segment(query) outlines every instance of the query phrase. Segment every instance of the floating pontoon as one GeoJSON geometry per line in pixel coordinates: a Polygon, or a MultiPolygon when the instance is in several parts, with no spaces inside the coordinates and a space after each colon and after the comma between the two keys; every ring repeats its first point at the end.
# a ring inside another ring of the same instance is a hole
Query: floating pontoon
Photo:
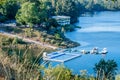
{"type": "Polygon", "coordinates": [[[53,52],[55,53],[51,53],[46,56],[48,57],[43,57],[43,60],[51,61],[56,62],[65,62],[73,59],[81,56],[81,54],[79,54],[73,53],[75,54],[71,53],[65,53],[53,52]]]}

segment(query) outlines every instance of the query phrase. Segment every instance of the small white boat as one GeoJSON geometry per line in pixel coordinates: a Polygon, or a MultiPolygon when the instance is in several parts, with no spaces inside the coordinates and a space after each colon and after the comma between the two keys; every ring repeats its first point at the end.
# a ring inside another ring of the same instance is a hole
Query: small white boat
{"type": "Polygon", "coordinates": [[[100,53],[98,51],[98,47],[93,48],[90,52],[91,54],[95,54],[100,53]]]}
{"type": "Polygon", "coordinates": [[[104,54],[108,53],[107,48],[103,48],[103,51],[102,49],[101,54],[104,54]]]}
{"type": "Polygon", "coordinates": [[[90,53],[90,51],[82,50],[81,51],[82,54],[86,54],[90,53]]]}

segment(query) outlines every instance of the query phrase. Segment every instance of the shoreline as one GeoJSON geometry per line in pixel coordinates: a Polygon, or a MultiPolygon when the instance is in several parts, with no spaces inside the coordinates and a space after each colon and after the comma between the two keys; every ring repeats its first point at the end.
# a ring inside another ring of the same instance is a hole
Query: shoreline
{"type": "Polygon", "coordinates": [[[26,41],[36,43],[34,44],[38,44],[42,46],[51,47],[52,49],[63,48],[63,49],[66,48],[71,48],[75,47],[80,46],[80,44],[76,42],[71,40],[65,36],[57,39],[54,35],[49,34],[44,31],[40,31],[36,29],[38,28],[35,28],[33,32],[32,31],[33,35],[34,36],[30,37],[27,36],[25,31],[29,29],[30,28],[22,28],[16,27],[6,26],[2,28],[0,28],[1,29],[1,33],[3,33],[7,35],[14,36],[12,37],[17,37],[26,41]],[[9,28],[11,29],[6,29],[9,28]]]}
{"type": "Polygon", "coordinates": [[[5,32],[1,30],[0,33],[2,35],[3,35],[15,38],[16,37],[23,40],[23,41],[36,44],[46,47],[54,49],[54,50],[60,48],[64,48],[62,49],[67,48],[73,48],[79,46],[80,46],[80,44],[71,40],[70,39],[65,37],[65,40],[70,43],[71,44],[69,44],[64,47],[56,46],[58,47],[54,46],[51,46],[55,44],[48,44],[44,42],[41,42],[33,40],[29,38],[22,37],[18,35],[6,32],[5,32]]]}

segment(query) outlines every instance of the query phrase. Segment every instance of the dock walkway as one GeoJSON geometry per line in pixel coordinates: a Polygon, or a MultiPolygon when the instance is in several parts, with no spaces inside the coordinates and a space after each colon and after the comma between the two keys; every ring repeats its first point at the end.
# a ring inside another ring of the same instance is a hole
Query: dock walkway
{"type": "MultiPolygon", "coordinates": [[[[62,63],[73,59],[79,57],[83,55],[79,54],[76,54],[72,53],[74,54],[63,53],[59,53],[52,56],[49,56],[49,55],[46,57],[42,59],[44,60],[56,62],[62,62],[62,63]],[[65,58],[60,59],[56,59],[62,56],[63,56],[66,55],[70,56],[70,57],[63,59],[65,58]]],[[[52,54],[52,53],[51,52],[51,54],[52,54]]]]}

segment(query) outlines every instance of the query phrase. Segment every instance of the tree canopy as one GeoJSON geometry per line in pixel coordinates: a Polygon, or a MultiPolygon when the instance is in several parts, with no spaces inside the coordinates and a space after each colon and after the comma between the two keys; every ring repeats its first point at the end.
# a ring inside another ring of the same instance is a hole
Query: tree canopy
{"type": "Polygon", "coordinates": [[[21,23],[22,25],[22,23],[26,24],[30,26],[33,26],[33,24],[36,24],[40,22],[40,14],[39,10],[35,4],[36,3],[26,2],[20,6],[22,7],[21,8],[18,12],[16,16],[17,22],[21,23]]]}
{"type": "Polygon", "coordinates": [[[96,11],[113,10],[120,10],[120,1],[118,0],[0,0],[0,14],[1,14],[7,18],[10,19],[14,19],[16,15],[16,18],[18,23],[31,24],[31,23],[33,24],[46,22],[51,16],[60,15],[70,16],[71,18],[71,23],[75,23],[76,22],[78,17],[81,14],[79,13],[83,13],[87,11],[92,12],[92,11],[96,11]],[[25,15],[26,13],[26,17],[25,15]],[[17,13],[17,16],[16,14],[17,13]]]}
{"type": "Polygon", "coordinates": [[[0,3],[0,13],[7,17],[9,19],[15,19],[15,16],[19,8],[19,5],[16,0],[1,0],[0,3]]]}

